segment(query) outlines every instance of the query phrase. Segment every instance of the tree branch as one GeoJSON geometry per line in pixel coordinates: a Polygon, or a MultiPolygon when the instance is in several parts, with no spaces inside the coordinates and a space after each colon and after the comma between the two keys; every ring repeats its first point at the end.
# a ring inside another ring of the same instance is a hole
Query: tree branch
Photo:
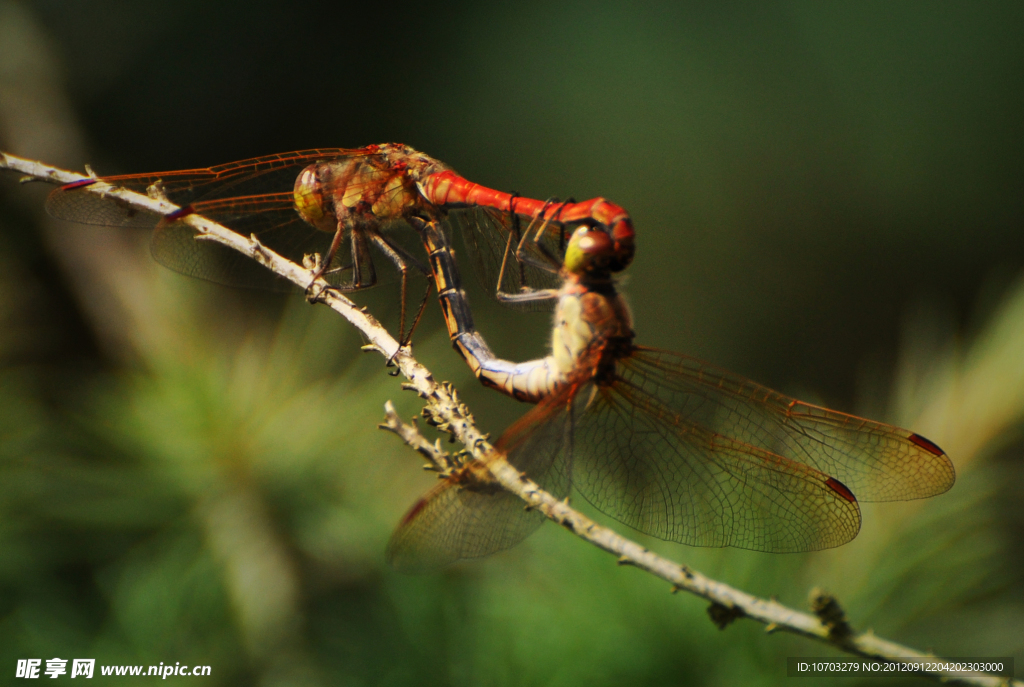
{"type": "MultiPolygon", "coordinates": [[[[436,382],[428,370],[411,356],[372,316],[333,289],[321,278],[312,284],[315,301],[326,304],[354,325],[370,342],[368,346],[395,363],[408,381],[402,388],[414,390],[427,402],[426,411],[438,428],[453,435],[477,459],[485,463],[500,486],[584,540],[618,557],[619,564],[637,567],[671,583],[673,592],[684,590],[712,602],[708,614],[721,629],[743,616],[764,624],[768,632],[783,631],[810,638],[863,658],[886,661],[900,659],[934,663],[937,657],[878,638],[872,632],[854,634],[837,600],[822,592],[813,590],[811,603],[816,613],[808,614],[787,607],[775,601],[758,598],[660,556],[592,520],[540,488],[497,453],[474,424],[473,417],[450,384],[436,382]]],[[[315,270],[293,263],[261,245],[255,236],[248,238],[194,213],[180,220],[197,230],[197,239],[217,242],[243,253],[304,290],[311,286],[315,270]]],[[[443,474],[455,465],[437,444],[430,444],[413,425],[404,424],[388,403],[384,428],[399,435],[406,443],[430,461],[430,468],[443,474]]],[[[165,200],[128,191],[100,181],[75,191],[113,197],[136,208],[165,216],[179,208],[165,200]]],[[[21,172],[28,178],[66,184],[91,178],[0,152],[0,168],[21,172]]],[[[953,684],[1024,687],[1023,682],[981,673],[955,674],[938,671],[920,671],[922,675],[953,684]]]]}

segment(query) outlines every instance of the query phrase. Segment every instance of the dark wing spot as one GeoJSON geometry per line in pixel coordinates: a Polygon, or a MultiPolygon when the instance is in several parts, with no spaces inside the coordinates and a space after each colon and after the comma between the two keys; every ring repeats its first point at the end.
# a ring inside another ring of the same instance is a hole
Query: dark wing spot
{"type": "Polygon", "coordinates": [[[169,221],[174,221],[180,219],[189,215],[194,214],[195,210],[192,205],[187,205],[167,215],[166,218],[169,221]]]}
{"type": "Polygon", "coordinates": [[[405,525],[412,521],[423,509],[427,505],[428,499],[426,498],[420,498],[410,509],[402,519],[400,525],[400,527],[405,525]]]}
{"type": "Polygon", "coordinates": [[[68,191],[88,186],[93,184],[97,182],[97,179],[84,179],[77,181],[66,184],[61,187],[61,190],[68,191]]]}
{"type": "Polygon", "coordinates": [[[927,439],[915,433],[910,435],[908,438],[912,443],[937,456],[945,455],[944,451],[934,443],[927,439]]]}
{"type": "Polygon", "coordinates": [[[833,478],[829,477],[824,483],[844,499],[852,503],[856,503],[856,498],[852,492],[841,482],[833,478]]]}

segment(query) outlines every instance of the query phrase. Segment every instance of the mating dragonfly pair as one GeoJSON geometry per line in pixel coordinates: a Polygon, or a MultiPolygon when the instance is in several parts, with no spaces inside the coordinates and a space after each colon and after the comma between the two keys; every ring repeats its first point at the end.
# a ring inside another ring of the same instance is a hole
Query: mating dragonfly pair
{"type": "MultiPolygon", "coordinates": [[[[929,497],[947,491],[955,481],[953,466],[942,450],[916,433],[798,401],[688,356],[636,345],[629,311],[615,287],[615,276],[630,264],[634,250],[634,229],[626,210],[601,198],[583,202],[539,201],[474,185],[437,160],[400,144],[386,144],[357,149],[322,149],[270,156],[203,169],[99,178],[109,184],[142,192],[155,187],[181,209],[165,218],[137,212],[100,195],[80,191],[88,180],[54,190],[46,203],[51,215],[83,223],[152,228],[154,258],[179,272],[232,285],[276,287],[274,275],[236,253],[194,238],[193,229],[175,220],[196,212],[295,260],[313,252],[321,255],[319,271],[339,290],[359,290],[376,284],[374,253],[384,256],[401,274],[403,340],[407,279],[414,272],[432,275],[454,347],[484,384],[536,406],[504,433],[495,446],[516,467],[556,496],[567,496],[573,487],[599,510],[636,529],[659,538],[700,546],[731,546],[768,552],[808,551],[838,546],[855,538],[861,523],[858,501],[895,501],[929,497]],[[512,304],[556,302],[550,355],[519,364],[497,358],[475,329],[449,239],[450,228],[456,228],[500,300],[512,304]],[[430,266],[424,266],[404,240],[418,235],[430,266]]],[[[388,560],[399,569],[425,569],[515,546],[542,523],[542,515],[528,511],[512,496],[452,473],[405,515],[388,546],[388,560]]],[[[410,335],[427,300],[425,296],[410,328],[410,335]]]]}

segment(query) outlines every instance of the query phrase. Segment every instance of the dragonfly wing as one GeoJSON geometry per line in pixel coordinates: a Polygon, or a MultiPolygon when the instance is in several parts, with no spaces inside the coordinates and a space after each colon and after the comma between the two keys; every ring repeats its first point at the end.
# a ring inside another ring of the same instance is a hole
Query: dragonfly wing
{"type": "MultiPolygon", "coordinates": [[[[301,264],[305,254],[326,254],[333,235],[315,229],[303,221],[293,208],[292,193],[269,193],[255,196],[197,202],[191,206],[193,213],[217,222],[247,238],[253,235],[264,246],[288,259],[301,264]]],[[[152,237],[152,255],[159,263],[182,274],[232,286],[273,290],[288,290],[292,286],[260,265],[238,253],[213,242],[195,240],[195,231],[183,222],[159,224],[152,237]]],[[[332,265],[350,264],[349,242],[344,241],[332,265]]],[[[343,281],[346,275],[336,272],[325,275],[333,284],[343,281]]]]}
{"type": "Polygon", "coordinates": [[[544,517],[539,513],[525,511],[523,502],[517,497],[502,490],[477,491],[446,481],[434,489],[411,508],[389,540],[386,556],[389,564],[402,572],[427,572],[461,560],[482,557],[513,547],[535,531],[542,524],[544,517]]]}
{"type": "MultiPolygon", "coordinates": [[[[535,531],[545,520],[539,512],[525,510],[523,500],[493,485],[460,484],[453,478],[448,478],[421,499],[409,510],[392,536],[387,549],[387,560],[394,568],[408,572],[426,572],[461,560],[483,557],[515,546],[535,531]]],[[[571,488],[571,473],[567,454],[562,450],[563,438],[569,430],[568,417],[553,398],[532,410],[506,433],[498,443],[496,450],[508,453],[508,461],[547,491],[558,497],[567,496],[571,488]],[[517,438],[513,445],[510,441],[511,436],[517,438]]]]}
{"type": "Polygon", "coordinates": [[[163,217],[158,214],[145,212],[132,207],[120,200],[103,196],[77,188],[71,189],[57,188],[50,193],[45,202],[45,207],[49,215],[58,219],[92,225],[145,229],[153,229],[163,217]]]}
{"type": "Polygon", "coordinates": [[[154,232],[151,242],[151,253],[157,262],[181,274],[225,285],[274,291],[288,291],[294,288],[292,284],[243,254],[226,246],[209,241],[196,240],[196,233],[190,226],[180,223],[160,225],[154,232]]]}
{"type": "Polygon", "coordinates": [[[888,501],[927,498],[947,491],[956,480],[953,465],[943,451],[933,443],[910,431],[801,402],[778,393],[744,378],[687,356],[660,350],[640,348],[618,366],[624,378],[642,386],[687,422],[699,425],[736,440],[808,465],[839,480],[862,501],[888,501]]]}
{"type": "MultiPolygon", "coordinates": [[[[298,172],[307,165],[321,160],[370,155],[367,149],[316,149],[247,159],[207,168],[100,177],[98,181],[146,195],[150,186],[157,185],[162,195],[175,205],[184,206],[197,202],[256,196],[267,192],[286,191],[290,194],[298,172]]],[[[76,183],[53,190],[46,201],[46,210],[55,218],[91,225],[153,229],[160,220],[160,216],[141,213],[114,198],[85,191],[82,184],[76,183]]]]}
{"type": "MultiPolygon", "coordinates": [[[[195,241],[196,232],[185,223],[166,223],[162,215],[141,211],[115,198],[102,196],[82,189],[67,190],[60,188],[51,192],[46,201],[47,212],[57,218],[93,225],[154,230],[151,242],[151,254],[160,264],[182,274],[226,285],[280,291],[289,289],[289,284],[250,259],[224,246],[207,241],[195,241]]],[[[214,221],[233,224],[231,228],[247,236],[255,232],[265,244],[281,252],[281,248],[287,248],[320,233],[307,226],[295,227],[296,223],[303,224],[292,208],[290,196],[284,212],[270,210],[266,215],[250,214],[257,211],[254,207],[247,213],[242,203],[235,207],[228,201],[197,203],[197,212],[214,221]],[[272,223],[292,225],[292,231],[273,231],[268,225],[272,223]]],[[[292,258],[298,252],[285,250],[292,258]]],[[[330,241],[321,239],[320,244],[330,241]]]]}
{"type": "MultiPolygon", "coordinates": [[[[154,183],[168,200],[221,224],[246,237],[254,234],[264,246],[300,264],[304,255],[313,253],[326,254],[333,232],[318,231],[302,220],[294,208],[293,186],[301,169],[317,161],[355,157],[374,157],[368,150],[325,149],[284,154],[251,159],[210,168],[101,178],[103,182],[143,193],[154,183]]],[[[286,291],[290,286],[261,268],[211,242],[195,242],[193,231],[183,224],[163,224],[161,216],[136,210],[118,199],[89,192],[80,186],[71,185],[52,192],[46,202],[49,213],[59,218],[95,225],[155,229],[152,245],[153,256],[161,264],[180,273],[228,285],[286,291]]],[[[350,242],[343,241],[332,262],[333,268],[346,268],[351,265],[350,242]]],[[[351,278],[345,270],[333,270],[325,275],[329,282],[338,285],[351,278]]],[[[359,190],[361,184],[352,181],[349,191],[359,190]]]]}
{"type": "Polygon", "coordinates": [[[830,548],[849,542],[860,529],[860,512],[855,498],[841,483],[814,469],[695,424],[659,399],[660,379],[627,372],[611,386],[592,386],[591,399],[576,425],[572,443],[575,487],[598,509],[628,525],[655,537],[698,546],[730,546],[768,552],[793,552],[830,548]]]}

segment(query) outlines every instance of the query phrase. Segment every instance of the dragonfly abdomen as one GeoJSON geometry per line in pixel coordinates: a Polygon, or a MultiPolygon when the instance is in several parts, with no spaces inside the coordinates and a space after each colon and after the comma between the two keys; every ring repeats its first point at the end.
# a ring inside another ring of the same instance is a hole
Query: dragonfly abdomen
{"type": "Polygon", "coordinates": [[[437,287],[443,314],[453,346],[466,361],[473,373],[484,384],[518,400],[535,403],[551,393],[564,378],[552,356],[517,364],[497,357],[476,329],[453,252],[444,234],[435,222],[416,222],[416,226],[427,249],[430,267],[437,287]]]}
{"type": "Polygon", "coordinates": [[[501,211],[529,217],[534,220],[547,221],[552,220],[561,223],[577,223],[603,227],[614,242],[616,264],[613,271],[623,270],[631,261],[633,256],[634,229],[628,212],[623,208],[600,197],[580,202],[569,201],[564,203],[537,200],[495,190],[479,185],[460,176],[449,168],[424,175],[418,186],[419,192],[432,205],[454,207],[488,207],[501,211]]]}

